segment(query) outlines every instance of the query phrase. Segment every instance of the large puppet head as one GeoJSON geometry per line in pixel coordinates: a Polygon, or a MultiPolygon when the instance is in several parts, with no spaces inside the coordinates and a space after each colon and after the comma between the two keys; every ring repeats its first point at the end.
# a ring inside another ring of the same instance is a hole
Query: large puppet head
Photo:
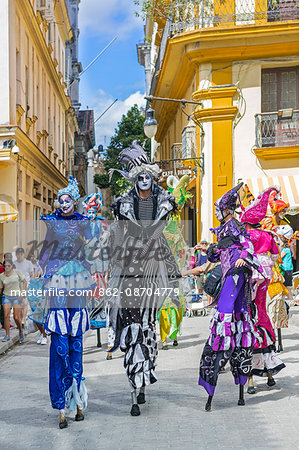
{"type": "Polygon", "coordinates": [[[114,169],[110,169],[109,173],[111,178],[114,171],[118,172],[130,181],[138,185],[141,190],[146,190],[150,188],[154,180],[159,177],[160,169],[157,164],[150,162],[146,153],[136,140],[134,140],[130,147],[126,148],[119,153],[118,160],[119,164],[123,167],[123,170],[114,169]]]}
{"type": "Polygon", "coordinates": [[[274,194],[279,192],[280,188],[277,186],[273,186],[266,189],[260,193],[258,197],[245,208],[241,214],[240,219],[242,223],[248,223],[254,225],[259,223],[266,216],[269,198],[271,193],[274,191],[274,194]]]}
{"type": "Polygon", "coordinates": [[[275,193],[276,192],[271,193],[269,199],[269,203],[271,210],[272,214],[276,214],[278,213],[281,219],[285,215],[286,211],[289,206],[289,203],[284,202],[281,198],[278,197],[278,193],[280,192],[280,188],[279,187],[279,191],[275,193]]]}
{"type": "Polygon", "coordinates": [[[90,195],[81,203],[86,211],[88,217],[92,219],[95,219],[99,210],[103,206],[102,195],[101,193],[94,193],[90,195]]]}
{"type": "Polygon", "coordinates": [[[218,220],[221,222],[226,218],[228,214],[233,214],[235,209],[240,205],[241,201],[240,195],[239,191],[240,191],[243,185],[243,182],[242,182],[227,192],[214,203],[215,207],[215,214],[218,220]],[[229,211],[226,213],[225,215],[225,211],[229,211]]]}
{"type": "Polygon", "coordinates": [[[72,176],[74,175],[70,175],[69,178],[69,182],[68,186],[64,188],[59,190],[57,199],[55,202],[55,208],[60,209],[63,214],[70,214],[73,210],[74,209],[78,199],[80,198],[79,190],[77,180],[72,176]]]}

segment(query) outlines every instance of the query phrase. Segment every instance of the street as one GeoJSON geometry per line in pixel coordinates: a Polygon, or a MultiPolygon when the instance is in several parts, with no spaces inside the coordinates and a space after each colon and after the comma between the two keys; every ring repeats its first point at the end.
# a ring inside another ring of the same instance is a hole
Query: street
{"type": "Polygon", "coordinates": [[[277,384],[272,388],[267,388],[265,379],[256,379],[257,393],[251,396],[245,394],[246,407],[237,406],[238,388],[234,386],[232,376],[228,368],[220,377],[210,414],[204,411],[206,396],[205,390],[197,385],[199,360],[203,345],[208,335],[209,317],[184,318],[182,335],[178,347],[169,346],[169,351],[159,351],[157,373],[159,381],[146,391],[146,404],[141,406],[141,417],[130,417],[130,392],[123,365],[123,354],[118,351],[110,362],[106,360],[106,331],[102,331],[103,349],[96,348],[96,331],[88,332],[85,339],[84,364],[84,373],[89,394],[89,400],[84,422],[75,422],[72,417],[66,430],[58,430],[58,412],[51,409],[48,390],[48,356],[49,346],[36,345],[36,334],[27,335],[24,345],[16,345],[5,355],[0,358],[0,398],[1,448],[6,450],[29,449],[81,449],[94,448],[117,449],[251,449],[255,448],[292,449],[299,447],[298,417],[299,413],[299,384],[298,380],[299,364],[298,351],[299,327],[293,325],[282,331],[284,347],[281,357],[287,367],[276,377],[277,384]]]}

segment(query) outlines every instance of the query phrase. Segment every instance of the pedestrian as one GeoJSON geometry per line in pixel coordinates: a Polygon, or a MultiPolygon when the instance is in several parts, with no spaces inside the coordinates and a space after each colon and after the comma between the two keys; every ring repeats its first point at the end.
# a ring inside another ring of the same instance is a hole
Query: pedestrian
{"type": "Polygon", "coordinates": [[[234,211],[240,202],[240,196],[239,191],[242,187],[242,182],[221,197],[215,203],[216,210],[215,215],[220,222],[220,226],[211,230],[217,237],[217,243],[210,246],[208,252],[208,259],[213,262],[220,260],[223,274],[221,289],[216,297],[218,302],[214,316],[211,323],[211,333],[205,345],[200,362],[199,379],[199,384],[205,388],[209,396],[205,407],[205,411],[210,411],[219,373],[229,359],[235,384],[240,385],[238,405],[244,405],[244,386],[251,371],[252,350],[255,343],[255,330],[249,312],[249,307],[251,299],[251,276],[253,267],[262,271],[244,225],[234,218],[234,211]]]}
{"type": "Polygon", "coordinates": [[[119,172],[135,185],[128,193],[118,197],[113,205],[115,221],[110,228],[110,267],[107,294],[110,288],[114,288],[114,293],[111,299],[112,307],[113,328],[115,332],[115,342],[112,352],[119,348],[124,352],[124,364],[131,389],[132,406],[130,412],[132,416],[140,415],[139,405],[145,403],[145,387],[156,382],[155,368],[158,351],[155,327],[157,312],[162,305],[166,296],[171,294],[173,303],[179,304],[177,284],[180,273],[174,257],[163,234],[167,217],[176,210],[175,200],[172,194],[153,182],[159,178],[160,170],[156,163],[151,164],[144,149],[134,140],[130,147],[120,151],[118,162],[126,168],[119,172]]]}
{"type": "Polygon", "coordinates": [[[277,374],[285,366],[276,353],[275,343],[276,339],[274,330],[267,312],[266,303],[267,293],[268,287],[273,276],[273,266],[275,261],[279,255],[279,249],[275,240],[273,232],[262,230],[260,222],[266,215],[269,196],[273,190],[279,193],[279,189],[274,186],[267,189],[260,194],[242,213],[240,218],[241,222],[245,224],[259,261],[264,270],[263,275],[255,269],[251,277],[254,282],[253,296],[255,308],[251,308],[254,313],[254,327],[258,336],[254,347],[252,363],[252,370],[248,382],[248,394],[255,394],[256,390],[254,386],[253,379],[254,375],[267,377],[267,385],[270,387],[276,384],[273,375],[277,374]]]}
{"type": "Polygon", "coordinates": [[[280,267],[282,274],[284,278],[284,285],[288,291],[287,297],[290,304],[293,299],[293,279],[292,281],[293,273],[293,266],[292,255],[289,242],[293,235],[293,229],[288,225],[282,225],[276,228],[276,232],[281,238],[282,242],[281,253],[282,263],[280,267]]]}
{"type": "Polygon", "coordinates": [[[77,202],[80,197],[77,181],[70,174],[68,186],[60,190],[55,204],[57,208],[54,213],[41,217],[47,226],[47,234],[40,255],[39,262],[44,275],[44,282],[43,289],[46,293],[49,307],[45,323],[45,332],[51,335],[49,370],[49,386],[52,408],[59,410],[59,424],[60,430],[68,426],[65,408],[77,409],[75,421],[84,421],[83,411],[87,404],[87,394],[85,385],[82,379],[83,369],[83,335],[89,328],[89,319],[86,307],[88,294],[95,286],[90,273],[90,265],[84,257],[85,244],[92,239],[89,219],[80,214],[75,210],[77,202]]]}
{"type": "MultiPolygon", "coordinates": [[[[25,253],[23,248],[20,247],[16,249],[16,259],[14,262],[15,268],[23,274],[26,280],[28,286],[30,282],[30,279],[34,277],[34,268],[32,262],[25,258],[25,253]]],[[[23,301],[21,315],[22,327],[24,330],[28,311],[28,301],[26,296],[24,296],[23,301]]]]}
{"type": "Polygon", "coordinates": [[[23,295],[25,292],[27,284],[25,277],[22,273],[14,268],[12,260],[6,259],[4,267],[5,271],[0,276],[0,287],[3,291],[2,296],[2,302],[4,314],[4,326],[6,333],[2,341],[5,342],[10,340],[10,318],[11,308],[13,308],[13,316],[19,331],[19,341],[21,344],[24,340],[24,333],[22,329],[21,315],[22,301],[23,295]]]}
{"type": "MultiPolygon", "coordinates": [[[[40,279],[42,275],[42,270],[38,261],[34,254],[30,254],[27,259],[32,262],[33,268],[33,272],[34,272],[33,276],[30,280],[27,292],[27,298],[29,303],[33,313],[36,308],[36,301],[39,300],[35,298],[37,293],[42,286],[42,282],[40,279]]],[[[34,315],[29,314],[29,317],[34,323],[36,327],[35,328],[33,324],[33,330],[38,329],[40,333],[37,339],[36,343],[42,345],[47,345],[47,336],[44,329],[44,324],[34,320],[34,315]]]]}
{"type": "Polygon", "coordinates": [[[31,261],[31,262],[33,266],[33,274],[32,278],[37,279],[35,278],[40,278],[42,275],[42,271],[39,263],[37,259],[34,254],[30,254],[28,257],[28,260],[31,261]]]}

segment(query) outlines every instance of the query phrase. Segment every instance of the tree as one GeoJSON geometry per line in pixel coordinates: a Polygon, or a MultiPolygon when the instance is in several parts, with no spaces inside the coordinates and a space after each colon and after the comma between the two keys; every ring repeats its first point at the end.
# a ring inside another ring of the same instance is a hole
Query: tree
{"type": "Polygon", "coordinates": [[[117,196],[121,194],[130,187],[130,183],[121,176],[118,172],[114,172],[110,182],[108,172],[110,168],[122,169],[118,163],[117,159],[120,152],[122,149],[129,147],[133,140],[138,140],[144,147],[146,152],[150,155],[150,139],[145,138],[143,128],[145,117],[140,111],[136,103],[122,118],[117,127],[109,145],[107,151],[107,156],[103,163],[106,174],[98,175],[98,174],[94,176],[94,183],[101,189],[110,187],[112,194],[117,196]]]}

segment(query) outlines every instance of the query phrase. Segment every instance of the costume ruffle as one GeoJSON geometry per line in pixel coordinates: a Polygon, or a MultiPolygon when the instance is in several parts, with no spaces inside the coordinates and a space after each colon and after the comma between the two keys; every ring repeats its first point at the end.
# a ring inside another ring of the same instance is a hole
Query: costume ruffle
{"type": "Polygon", "coordinates": [[[65,308],[63,309],[51,309],[48,314],[45,326],[45,332],[48,334],[55,333],[59,335],[65,335],[69,334],[72,336],[80,336],[84,334],[89,328],[89,317],[86,308],[70,308],[65,308]]]}
{"type": "Polygon", "coordinates": [[[123,329],[120,340],[120,349],[125,352],[124,365],[130,383],[133,388],[140,388],[152,384],[158,380],[155,374],[155,361],[158,353],[158,349],[156,339],[156,334],[154,330],[150,328],[143,330],[140,324],[136,323],[133,323],[123,329]]]}
{"type": "MultiPolygon", "coordinates": [[[[45,282],[44,289],[55,288],[63,290],[67,292],[77,290],[92,289],[97,286],[89,272],[86,269],[77,267],[77,270],[71,271],[70,267],[65,266],[45,282]]],[[[75,267],[78,263],[74,263],[75,267]]]]}
{"type": "Polygon", "coordinates": [[[285,365],[278,356],[275,351],[275,346],[273,345],[267,348],[254,351],[252,359],[252,375],[263,376],[267,376],[268,374],[275,375],[281,370],[286,367],[285,365]]]}
{"type": "Polygon", "coordinates": [[[75,411],[77,405],[80,410],[84,410],[87,406],[87,402],[88,398],[87,390],[85,384],[83,380],[80,381],[80,387],[78,390],[78,385],[76,380],[74,377],[73,380],[72,384],[69,389],[65,392],[65,408],[71,411],[75,411]]]}
{"type": "Polygon", "coordinates": [[[219,312],[217,311],[212,319],[211,332],[209,337],[207,343],[212,349],[212,351],[226,351],[235,349],[237,347],[241,347],[245,348],[252,347],[256,341],[256,335],[252,321],[248,312],[233,313],[231,314],[219,312]]]}

